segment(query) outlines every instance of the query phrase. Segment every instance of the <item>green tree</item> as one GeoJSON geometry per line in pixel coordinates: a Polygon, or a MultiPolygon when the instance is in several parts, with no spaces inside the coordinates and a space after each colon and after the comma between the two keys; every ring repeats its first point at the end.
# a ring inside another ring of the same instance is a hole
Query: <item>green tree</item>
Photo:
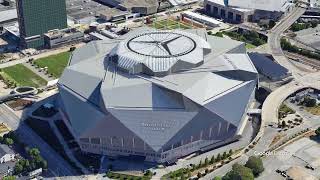
{"type": "Polygon", "coordinates": [[[223,152],[222,159],[226,159],[227,157],[227,153],[225,152],[223,152]]]}
{"type": "Polygon", "coordinates": [[[152,174],[153,173],[149,170],[147,170],[144,174],[144,176],[151,176],[152,174]]]}
{"type": "Polygon", "coordinates": [[[318,23],[318,21],[311,21],[311,27],[313,28],[317,27],[318,23]]]}
{"type": "Polygon", "coordinates": [[[306,97],[304,100],[304,104],[308,107],[315,107],[317,103],[316,99],[311,99],[313,98],[306,97]]]}
{"type": "Polygon", "coordinates": [[[23,166],[21,164],[17,163],[14,168],[13,174],[14,173],[15,174],[19,174],[23,172],[23,166]]]}
{"type": "Polygon", "coordinates": [[[39,166],[43,169],[47,169],[48,165],[47,166],[47,161],[43,159],[40,161],[40,162],[39,166]]]}
{"type": "Polygon", "coordinates": [[[15,180],[17,178],[14,176],[6,176],[1,179],[3,180],[15,180]]]}
{"type": "Polygon", "coordinates": [[[212,179],[214,180],[221,180],[223,179],[219,176],[217,176],[212,179]]]}
{"type": "Polygon", "coordinates": [[[35,148],[31,148],[33,149],[29,149],[28,153],[30,157],[34,159],[35,158],[39,157],[40,156],[40,152],[39,149],[35,148]]]}
{"type": "Polygon", "coordinates": [[[4,143],[9,146],[13,145],[14,141],[10,138],[5,138],[4,143]]]}
{"type": "Polygon", "coordinates": [[[247,167],[251,169],[255,177],[259,176],[264,170],[263,162],[262,162],[261,158],[260,158],[256,156],[250,156],[248,160],[245,165],[247,167]]]}
{"type": "Polygon", "coordinates": [[[315,131],[316,135],[319,136],[320,136],[320,127],[318,127],[315,131]]]}
{"type": "Polygon", "coordinates": [[[198,168],[201,168],[202,166],[202,161],[201,159],[198,165],[198,168]]]}
{"type": "Polygon", "coordinates": [[[269,28],[272,29],[276,24],[276,22],[274,20],[270,20],[269,23],[269,28]]]}
{"type": "Polygon", "coordinates": [[[216,159],[216,162],[219,162],[221,160],[221,156],[219,152],[216,159]]]}
{"type": "Polygon", "coordinates": [[[207,157],[205,159],[204,165],[205,164],[206,167],[209,163],[209,161],[207,157]]]}
{"type": "Polygon", "coordinates": [[[232,166],[232,170],[228,172],[225,176],[222,177],[222,180],[254,180],[254,176],[251,169],[237,163],[232,166]]]}
{"type": "Polygon", "coordinates": [[[281,125],[283,129],[284,128],[286,127],[286,122],[284,121],[283,120],[281,125]]]}
{"type": "Polygon", "coordinates": [[[231,149],[230,148],[228,155],[229,156],[231,156],[233,154],[233,150],[231,149]]]}
{"type": "Polygon", "coordinates": [[[215,161],[215,159],[214,155],[213,155],[210,160],[210,162],[212,165],[215,161]]]}

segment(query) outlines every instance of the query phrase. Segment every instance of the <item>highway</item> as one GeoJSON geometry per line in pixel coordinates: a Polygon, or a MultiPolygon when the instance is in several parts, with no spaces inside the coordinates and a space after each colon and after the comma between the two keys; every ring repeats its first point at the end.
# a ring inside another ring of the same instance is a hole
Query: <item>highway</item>
{"type": "Polygon", "coordinates": [[[280,45],[281,35],[297,20],[298,20],[301,15],[303,15],[306,10],[305,8],[297,7],[292,11],[292,12],[285,17],[271,30],[270,30],[268,38],[268,44],[272,54],[275,60],[276,61],[281,65],[285,67],[290,70],[294,78],[298,78],[302,76],[304,72],[303,72],[287,59],[282,50],[280,45]]]}
{"type": "Polygon", "coordinates": [[[28,126],[22,121],[20,121],[20,118],[10,109],[6,105],[2,104],[0,106],[0,121],[5,123],[6,124],[11,128],[17,132],[21,141],[29,145],[29,146],[36,147],[41,151],[41,155],[47,160],[48,164],[48,168],[51,173],[58,177],[65,176],[73,176],[77,174],[75,170],[56,152],[45,142],[28,126]]]}

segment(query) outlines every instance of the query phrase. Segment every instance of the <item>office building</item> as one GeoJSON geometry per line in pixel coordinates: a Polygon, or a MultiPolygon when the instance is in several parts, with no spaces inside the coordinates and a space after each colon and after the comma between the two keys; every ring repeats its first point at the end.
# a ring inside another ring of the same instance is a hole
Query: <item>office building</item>
{"type": "Polygon", "coordinates": [[[27,48],[42,48],[44,44],[43,34],[51,30],[58,29],[62,29],[67,28],[66,4],[65,0],[17,0],[17,7],[19,27],[21,42],[22,47],[27,48]]]}
{"type": "Polygon", "coordinates": [[[75,28],[65,28],[67,29],[55,30],[49,31],[49,32],[44,34],[44,46],[47,48],[55,48],[60,46],[67,45],[80,42],[84,40],[84,33],[80,31],[75,28]]]}
{"type": "Polygon", "coordinates": [[[209,15],[213,17],[219,18],[229,22],[235,23],[252,22],[257,22],[262,19],[277,20],[282,16],[286,14],[290,11],[294,4],[287,0],[261,0],[257,1],[245,0],[204,0],[205,12],[209,15]]]}

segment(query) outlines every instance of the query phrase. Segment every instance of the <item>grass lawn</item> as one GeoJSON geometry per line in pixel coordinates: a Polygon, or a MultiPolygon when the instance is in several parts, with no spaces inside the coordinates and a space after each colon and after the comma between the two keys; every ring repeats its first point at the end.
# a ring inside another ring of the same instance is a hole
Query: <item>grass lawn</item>
{"type": "Polygon", "coordinates": [[[308,107],[304,108],[307,109],[305,110],[312,114],[315,115],[320,115],[320,105],[318,105],[314,107],[308,107]]]}
{"type": "Polygon", "coordinates": [[[65,52],[55,55],[53,55],[46,57],[38,59],[35,62],[36,65],[42,68],[46,67],[48,68],[48,72],[54,76],[55,78],[59,78],[61,75],[63,71],[68,64],[69,58],[71,53],[69,52],[65,52]]]}
{"type": "Polygon", "coordinates": [[[155,27],[156,29],[160,29],[164,30],[169,29],[167,30],[174,29],[190,29],[192,28],[191,25],[188,24],[184,22],[174,21],[176,20],[166,19],[168,20],[163,20],[157,21],[149,25],[152,27],[155,27]]]}
{"type": "Polygon", "coordinates": [[[20,64],[17,65],[5,68],[2,69],[3,73],[10,78],[10,79],[15,81],[18,85],[19,86],[27,86],[38,87],[45,86],[47,83],[47,81],[36,74],[26,67],[20,64]]]}
{"type": "Polygon", "coordinates": [[[256,48],[256,46],[252,44],[248,43],[246,43],[245,47],[246,45],[246,49],[252,49],[256,48]]]}

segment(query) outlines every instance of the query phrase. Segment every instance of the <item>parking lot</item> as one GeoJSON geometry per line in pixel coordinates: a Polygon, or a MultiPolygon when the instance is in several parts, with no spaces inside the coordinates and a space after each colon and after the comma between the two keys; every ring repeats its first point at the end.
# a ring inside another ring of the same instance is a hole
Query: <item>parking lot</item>
{"type": "Polygon", "coordinates": [[[319,179],[320,175],[320,146],[319,142],[312,140],[309,138],[305,137],[289,145],[277,152],[266,157],[264,161],[265,171],[256,179],[274,179],[272,180],[285,179],[288,175],[292,178],[296,178],[298,177],[304,179],[315,179],[313,178],[319,179]]]}

